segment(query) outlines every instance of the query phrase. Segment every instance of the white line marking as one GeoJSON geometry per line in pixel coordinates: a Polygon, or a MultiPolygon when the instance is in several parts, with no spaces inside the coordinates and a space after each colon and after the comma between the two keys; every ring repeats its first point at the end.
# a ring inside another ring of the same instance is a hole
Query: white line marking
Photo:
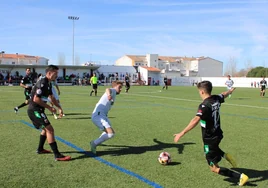
{"type": "MultiPolygon", "coordinates": [[[[201,100],[193,100],[189,99],[177,98],[170,97],[156,96],[149,95],[133,94],[133,93],[129,95],[131,95],[140,96],[154,98],[167,99],[181,101],[196,102],[202,103],[201,102],[203,101],[201,100]]],[[[268,107],[264,107],[256,106],[248,105],[232,104],[224,103],[222,104],[231,106],[244,107],[251,108],[264,109],[268,109],[268,107]]]]}

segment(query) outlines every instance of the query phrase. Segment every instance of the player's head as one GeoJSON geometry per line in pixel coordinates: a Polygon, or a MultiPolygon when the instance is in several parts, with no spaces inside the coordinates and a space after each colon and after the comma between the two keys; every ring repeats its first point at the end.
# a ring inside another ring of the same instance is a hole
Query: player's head
{"type": "Polygon", "coordinates": [[[46,76],[49,80],[50,81],[56,80],[56,79],[58,76],[58,69],[59,69],[57,66],[53,65],[49,65],[46,69],[46,76]]]}
{"type": "Polygon", "coordinates": [[[26,75],[30,75],[31,73],[31,68],[26,68],[25,72],[26,70],[26,75]]]}
{"type": "Polygon", "coordinates": [[[120,94],[120,93],[122,89],[123,83],[120,81],[113,81],[112,84],[112,89],[113,87],[116,91],[116,94],[120,94]]]}
{"type": "Polygon", "coordinates": [[[263,81],[265,78],[265,76],[263,76],[263,81]]]}
{"type": "Polygon", "coordinates": [[[232,77],[229,75],[226,77],[229,79],[232,77]]]}
{"type": "Polygon", "coordinates": [[[212,87],[213,89],[212,84],[210,81],[201,81],[203,82],[199,82],[197,85],[197,87],[200,93],[200,95],[203,94],[208,94],[210,95],[212,91],[212,87]]]}

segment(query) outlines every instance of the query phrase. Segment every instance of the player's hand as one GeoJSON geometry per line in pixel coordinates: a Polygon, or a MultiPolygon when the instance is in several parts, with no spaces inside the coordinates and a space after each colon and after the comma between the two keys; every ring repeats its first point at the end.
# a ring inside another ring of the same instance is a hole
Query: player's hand
{"type": "Polygon", "coordinates": [[[62,109],[60,108],[61,109],[57,109],[59,110],[59,114],[58,118],[61,119],[63,117],[63,113],[64,114],[62,109]]]}
{"type": "Polygon", "coordinates": [[[174,142],[177,143],[181,138],[184,134],[182,132],[180,133],[172,135],[174,136],[174,142]]]}
{"type": "Polygon", "coordinates": [[[51,113],[56,113],[56,109],[54,107],[50,107],[48,108],[51,113]]]}
{"type": "Polygon", "coordinates": [[[111,101],[112,100],[112,96],[110,95],[108,95],[108,100],[111,101]]]}

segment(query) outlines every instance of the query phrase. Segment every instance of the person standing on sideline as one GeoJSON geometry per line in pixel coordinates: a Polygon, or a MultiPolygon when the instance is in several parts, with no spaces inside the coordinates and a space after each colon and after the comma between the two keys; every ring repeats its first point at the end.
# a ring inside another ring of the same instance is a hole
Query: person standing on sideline
{"type": "MultiPolygon", "coordinates": [[[[230,74],[229,76],[228,74],[227,79],[225,83],[226,87],[227,85],[227,90],[230,90],[233,86],[234,84],[233,79],[232,81],[230,74]]],[[[229,98],[231,98],[231,94],[230,93],[229,98]]]]}
{"type": "Polygon", "coordinates": [[[209,81],[203,81],[197,84],[197,86],[201,98],[202,98],[203,102],[199,105],[198,110],[195,117],[191,120],[184,130],[183,129],[180,133],[174,134],[174,143],[178,142],[185,134],[191,130],[196,127],[196,125],[200,122],[204,147],[205,156],[211,171],[218,174],[232,178],[237,179],[240,186],[242,186],[247,182],[248,176],[242,173],[236,172],[231,170],[227,168],[221,167],[217,164],[224,158],[234,167],[236,167],[236,162],[230,154],[226,153],[220,149],[219,145],[223,137],[223,132],[221,128],[220,117],[220,109],[221,103],[224,103],[224,99],[236,89],[231,87],[231,89],[218,95],[211,95],[212,89],[212,83],[209,81]]]}
{"type": "Polygon", "coordinates": [[[20,85],[20,86],[24,88],[25,102],[18,106],[14,108],[15,113],[17,114],[19,109],[27,105],[28,105],[29,101],[32,88],[33,84],[33,80],[31,76],[31,70],[30,68],[26,68],[26,74],[22,79],[20,85]]]}
{"type": "Polygon", "coordinates": [[[164,80],[164,85],[162,89],[163,91],[166,87],[166,91],[168,88],[168,81],[167,76],[165,76],[163,82],[164,80]]]}
{"type": "Polygon", "coordinates": [[[267,80],[266,82],[265,77],[263,77],[263,78],[260,82],[260,88],[261,86],[260,91],[260,96],[263,97],[265,96],[265,92],[267,85],[267,80]]]}
{"type": "Polygon", "coordinates": [[[46,140],[47,140],[53,152],[56,161],[67,161],[71,159],[71,157],[62,155],[58,150],[58,149],[54,134],[54,130],[45,113],[45,108],[49,110],[50,112],[55,113],[56,109],[52,107],[47,104],[48,98],[49,96],[52,101],[59,110],[61,115],[63,112],[60,106],[57,102],[57,100],[53,97],[51,81],[53,81],[57,78],[58,74],[58,67],[54,65],[49,65],[46,69],[46,73],[45,77],[41,77],[35,85],[32,90],[28,108],[28,115],[34,126],[38,129],[42,129],[40,136],[39,145],[37,150],[37,154],[51,153],[50,151],[44,149],[44,145],[46,140]]]}
{"type": "Polygon", "coordinates": [[[126,89],[125,92],[128,93],[128,91],[130,88],[130,80],[128,74],[126,74],[125,77],[125,81],[126,87],[125,85],[126,89]]]}
{"type": "Polygon", "coordinates": [[[97,78],[95,73],[92,74],[94,75],[90,78],[90,82],[92,86],[92,90],[90,94],[91,97],[92,95],[93,91],[94,92],[96,97],[97,95],[98,82],[98,78],[97,78]]]}
{"type": "Polygon", "coordinates": [[[112,138],[113,137],[115,133],[111,125],[110,121],[108,117],[108,113],[115,101],[116,97],[116,95],[120,94],[120,93],[122,89],[123,83],[119,81],[114,81],[112,84],[112,88],[107,88],[102,96],[96,105],[91,117],[92,122],[102,131],[102,133],[99,138],[95,139],[90,142],[91,152],[96,155],[96,147],[107,140],[112,138]]]}

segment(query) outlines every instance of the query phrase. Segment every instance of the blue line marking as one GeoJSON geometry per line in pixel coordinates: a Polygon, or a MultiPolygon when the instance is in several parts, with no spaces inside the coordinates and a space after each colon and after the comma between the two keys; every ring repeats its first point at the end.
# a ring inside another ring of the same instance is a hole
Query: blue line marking
{"type": "MultiPolygon", "coordinates": [[[[93,155],[92,153],[88,152],[87,152],[81,148],[80,148],[73,144],[57,136],[55,136],[56,140],[57,140],[63,143],[80,152],[84,152],[86,156],[87,155],[95,159],[96,160],[105,164],[122,172],[130,176],[134,177],[143,182],[155,188],[162,188],[162,186],[143,177],[135,173],[121,167],[114,164],[99,157],[93,155]]],[[[20,122],[32,128],[36,129],[33,125],[23,120],[20,121],[20,122]]]]}

